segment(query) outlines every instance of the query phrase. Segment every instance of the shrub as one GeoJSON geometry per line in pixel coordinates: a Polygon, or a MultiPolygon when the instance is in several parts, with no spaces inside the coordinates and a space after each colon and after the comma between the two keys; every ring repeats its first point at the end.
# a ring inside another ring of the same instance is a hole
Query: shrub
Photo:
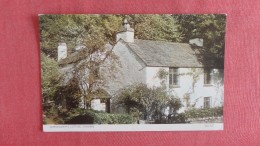
{"type": "Polygon", "coordinates": [[[156,120],[160,121],[163,116],[164,116],[164,112],[163,112],[165,108],[170,107],[173,112],[177,112],[181,106],[181,103],[179,99],[168,94],[167,90],[165,90],[165,88],[160,87],[156,87],[150,88],[145,84],[139,83],[141,84],[134,84],[125,88],[121,89],[118,93],[113,99],[113,105],[115,108],[118,107],[124,107],[126,110],[128,114],[140,115],[139,116],[139,118],[145,120],[149,119],[156,120]],[[132,110],[135,109],[134,111],[132,110]]]}
{"type": "Polygon", "coordinates": [[[79,104],[81,100],[81,92],[79,86],[79,81],[75,78],[73,78],[68,81],[67,85],[63,86],[59,86],[55,95],[54,101],[57,106],[62,106],[62,108],[67,110],[71,110],[75,109],[79,107],[79,104]]]}
{"type": "Polygon", "coordinates": [[[185,116],[188,118],[198,118],[213,117],[223,116],[223,108],[222,106],[220,107],[208,108],[198,109],[194,108],[189,110],[185,112],[185,116]]]}
{"type": "Polygon", "coordinates": [[[188,123],[188,121],[184,113],[174,113],[176,114],[171,114],[166,117],[167,116],[164,116],[160,119],[156,119],[154,123],[155,124],[169,124],[184,123],[188,123]]]}
{"type": "Polygon", "coordinates": [[[66,121],[65,120],[65,124],[94,124],[94,120],[93,116],[89,115],[91,114],[86,114],[84,115],[79,115],[71,118],[66,121]]]}
{"type": "Polygon", "coordinates": [[[113,114],[102,112],[100,112],[89,110],[87,112],[81,115],[75,116],[69,119],[64,123],[69,124],[130,124],[134,123],[134,120],[132,116],[125,114],[113,114]]]}
{"type": "Polygon", "coordinates": [[[187,123],[187,119],[185,114],[184,113],[180,113],[175,115],[171,117],[170,116],[169,123],[187,123]]]}

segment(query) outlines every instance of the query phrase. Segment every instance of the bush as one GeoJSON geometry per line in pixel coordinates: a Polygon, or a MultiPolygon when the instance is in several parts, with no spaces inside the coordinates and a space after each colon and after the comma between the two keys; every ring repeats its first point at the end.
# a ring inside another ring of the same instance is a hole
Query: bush
{"type": "Polygon", "coordinates": [[[194,108],[189,110],[185,112],[185,116],[188,118],[199,118],[212,117],[216,117],[223,116],[223,108],[222,106],[220,107],[208,108],[198,109],[194,108]]]}
{"type": "Polygon", "coordinates": [[[150,88],[145,84],[139,83],[141,84],[134,84],[125,88],[121,89],[118,93],[113,99],[113,105],[112,105],[114,108],[119,107],[123,107],[125,108],[127,113],[130,114],[138,115],[137,119],[150,120],[159,120],[159,122],[164,115],[164,112],[163,112],[165,108],[170,107],[173,112],[177,112],[182,105],[181,106],[181,101],[177,98],[173,96],[169,95],[166,89],[161,87],[156,87],[150,88]],[[131,110],[136,109],[133,111],[131,110]]]}
{"type": "Polygon", "coordinates": [[[66,121],[65,120],[65,124],[94,124],[94,117],[89,114],[84,114],[86,115],[79,115],[71,118],[66,121]]]}
{"type": "Polygon", "coordinates": [[[188,123],[188,121],[184,113],[178,113],[174,114],[171,114],[166,117],[167,116],[164,116],[160,119],[156,119],[154,123],[155,124],[174,124],[181,123],[185,124],[183,123],[188,123]]]}
{"type": "Polygon", "coordinates": [[[185,114],[184,113],[181,113],[177,114],[169,118],[169,123],[187,123],[187,119],[185,114]]]}
{"type": "Polygon", "coordinates": [[[111,114],[103,112],[99,112],[90,110],[85,113],[81,115],[76,116],[69,119],[64,123],[69,124],[130,124],[134,123],[134,120],[132,116],[125,114],[111,114]]]}
{"type": "Polygon", "coordinates": [[[68,81],[67,85],[63,86],[59,86],[56,91],[54,101],[55,101],[55,105],[60,106],[62,106],[62,108],[69,110],[77,109],[81,100],[81,92],[79,86],[79,81],[75,78],[73,78],[68,81]]]}

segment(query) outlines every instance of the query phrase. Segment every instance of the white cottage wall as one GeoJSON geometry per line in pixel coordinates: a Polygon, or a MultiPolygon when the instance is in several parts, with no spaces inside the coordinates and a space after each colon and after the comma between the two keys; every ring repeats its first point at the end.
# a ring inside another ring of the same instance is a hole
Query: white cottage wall
{"type": "MultiPolygon", "coordinates": [[[[211,107],[221,106],[223,103],[223,92],[224,88],[223,83],[223,69],[214,69],[213,72],[213,81],[212,85],[204,85],[204,69],[202,68],[180,68],[178,69],[179,75],[179,85],[173,87],[169,86],[169,79],[168,75],[167,77],[164,81],[168,90],[169,90],[169,93],[175,96],[180,98],[183,104],[183,106],[180,110],[180,112],[182,112],[188,108],[187,105],[187,99],[184,98],[188,96],[189,96],[189,100],[190,106],[193,106],[197,108],[202,108],[204,105],[204,97],[209,97],[211,98],[210,103],[211,107]]],[[[162,69],[163,69],[168,73],[170,68],[166,67],[146,67],[146,84],[150,87],[156,87],[161,86],[162,80],[158,76],[158,72],[162,69]]]]}
{"type": "MultiPolygon", "coordinates": [[[[146,82],[147,86],[151,88],[155,87],[159,87],[163,84],[161,84],[163,80],[161,80],[158,76],[158,74],[160,70],[164,70],[165,72],[169,72],[169,68],[167,67],[147,67],[145,68],[146,74],[146,82]]],[[[166,83],[169,80],[165,80],[166,83]]]]}
{"type": "Polygon", "coordinates": [[[122,39],[126,42],[134,42],[134,32],[132,31],[126,31],[118,33],[117,32],[116,41],[118,41],[120,39],[122,39]]]}
{"type": "MultiPolygon", "coordinates": [[[[139,57],[131,50],[121,41],[119,41],[114,48],[113,51],[118,57],[120,64],[117,64],[116,71],[115,69],[114,76],[116,77],[108,79],[111,81],[107,81],[106,88],[110,93],[111,95],[115,94],[118,90],[127,86],[130,85],[137,83],[144,83],[146,82],[145,65],[139,57]]],[[[106,69],[104,69],[104,73],[106,74],[106,69]]],[[[109,75],[104,75],[107,76],[109,75]]]]}

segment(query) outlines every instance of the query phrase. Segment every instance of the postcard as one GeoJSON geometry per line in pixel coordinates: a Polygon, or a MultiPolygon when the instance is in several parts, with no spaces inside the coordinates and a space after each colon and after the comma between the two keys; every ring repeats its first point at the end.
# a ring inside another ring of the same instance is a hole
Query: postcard
{"type": "Polygon", "coordinates": [[[48,14],[39,16],[42,96],[43,132],[71,132],[110,131],[196,131],[223,130],[224,82],[224,62],[226,14],[177,14],[78,14],[48,14]]]}

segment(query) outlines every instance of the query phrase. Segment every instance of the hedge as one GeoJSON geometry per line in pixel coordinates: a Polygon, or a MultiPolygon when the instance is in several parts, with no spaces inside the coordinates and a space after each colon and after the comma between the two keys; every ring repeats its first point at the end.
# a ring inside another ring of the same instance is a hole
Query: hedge
{"type": "Polygon", "coordinates": [[[66,124],[131,124],[135,122],[133,117],[129,115],[125,114],[113,114],[102,112],[92,111],[90,110],[84,113],[84,114],[72,117],[65,121],[66,124]]]}
{"type": "Polygon", "coordinates": [[[199,118],[212,117],[216,117],[223,116],[223,107],[216,107],[214,108],[206,108],[198,109],[194,108],[189,110],[185,112],[185,117],[188,118],[199,118]]]}

